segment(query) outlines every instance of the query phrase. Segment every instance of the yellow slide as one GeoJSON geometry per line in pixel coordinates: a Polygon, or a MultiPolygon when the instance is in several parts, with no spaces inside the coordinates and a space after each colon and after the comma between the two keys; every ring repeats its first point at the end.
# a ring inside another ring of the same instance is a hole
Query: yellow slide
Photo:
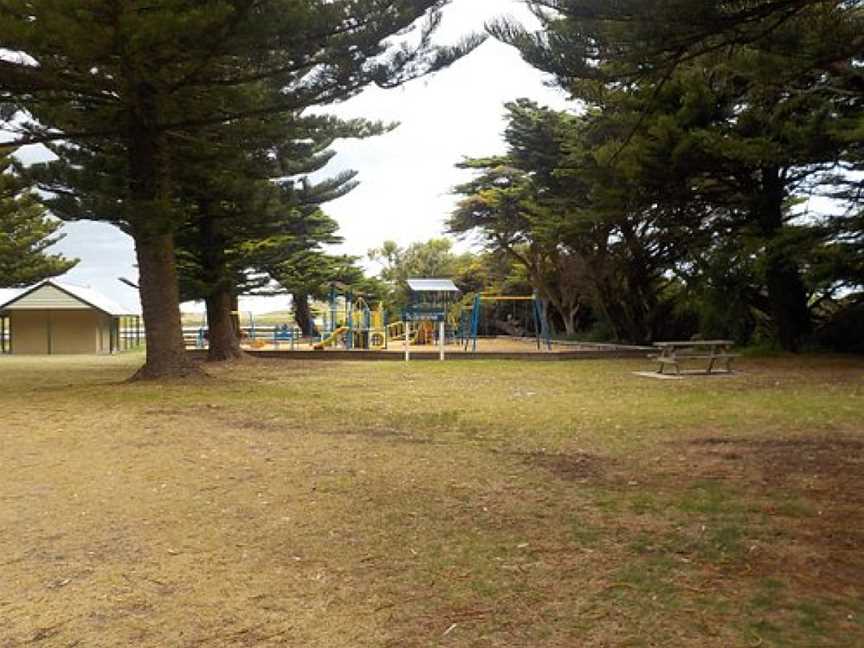
{"type": "Polygon", "coordinates": [[[324,350],[325,347],[332,346],[337,343],[340,338],[344,336],[344,334],[348,332],[348,327],[343,326],[339,327],[319,343],[315,344],[313,347],[314,350],[324,350]]]}

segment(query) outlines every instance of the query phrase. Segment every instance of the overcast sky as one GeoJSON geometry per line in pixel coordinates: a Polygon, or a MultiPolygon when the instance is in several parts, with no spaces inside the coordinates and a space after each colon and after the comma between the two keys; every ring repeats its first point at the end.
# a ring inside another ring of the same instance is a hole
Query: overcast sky
{"type": "MultiPolygon", "coordinates": [[[[566,106],[562,93],[544,85],[544,76],[523,62],[515,51],[491,39],[469,56],[437,74],[391,91],[371,89],[329,111],[343,117],[361,117],[401,123],[397,130],[381,137],[360,141],[341,141],[334,147],[338,154],[325,171],[330,174],[346,168],[359,170],[360,186],[348,195],[324,207],[339,222],[345,242],[339,251],[359,255],[389,238],[403,245],[441,235],[443,222],[456,201],[449,191],[469,176],[453,167],[464,156],[479,156],[503,151],[503,103],[519,97],[530,97],[542,103],[559,107],[566,106]]],[[[96,288],[125,305],[134,305],[138,296],[117,281],[117,276],[136,277],[132,240],[112,227],[97,223],[74,223],[63,226],[67,237],[56,247],[65,254],[82,259],[80,264],[63,279],[96,288]]],[[[484,22],[505,14],[527,21],[531,18],[518,0],[455,0],[446,12],[438,40],[453,41],[461,34],[481,30],[484,22]]],[[[288,298],[254,298],[241,301],[241,309],[260,312],[285,308],[288,298]]]]}

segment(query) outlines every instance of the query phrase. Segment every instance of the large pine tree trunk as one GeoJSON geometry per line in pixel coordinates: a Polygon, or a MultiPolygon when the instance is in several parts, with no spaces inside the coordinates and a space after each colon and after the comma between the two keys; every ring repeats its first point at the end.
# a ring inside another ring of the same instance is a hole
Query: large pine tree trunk
{"type": "Polygon", "coordinates": [[[218,290],[205,299],[208,324],[208,361],[214,362],[236,360],[244,358],[245,354],[240,346],[239,332],[235,324],[235,319],[232,312],[234,300],[230,291],[224,290],[218,290]]]}
{"type": "Polygon", "coordinates": [[[776,254],[769,251],[766,263],[766,284],[778,341],[785,351],[799,352],[802,341],[812,330],[812,324],[807,302],[807,293],[797,263],[784,254],[776,254]]]}
{"type": "Polygon", "coordinates": [[[309,296],[301,292],[293,292],[292,299],[294,310],[296,324],[301,330],[304,337],[311,337],[315,335],[311,315],[311,310],[309,304],[309,296]]]}
{"type": "Polygon", "coordinates": [[[200,371],[186,355],[181,323],[178,278],[176,269],[173,226],[164,179],[161,137],[157,129],[158,101],[154,89],[145,83],[140,83],[136,89],[138,102],[131,121],[128,138],[130,218],[131,233],[135,242],[139,271],[140,296],[145,327],[146,360],[144,365],[132,379],[155,379],[187,376],[200,371]]]}
{"type": "Polygon", "coordinates": [[[242,341],[242,332],[240,315],[239,304],[239,296],[236,294],[232,294],[231,303],[231,320],[238,339],[242,341]]]}
{"type": "Polygon", "coordinates": [[[198,371],[186,354],[180,315],[179,294],[174,254],[174,238],[172,234],[151,235],[137,234],[133,231],[139,270],[139,289],[145,330],[146,350],[146,360],[144,366],[135,374],[134,379],[153,379],[188,376],[198,371]]]}
{"type": "Polygon", "coordinates": [[[765,279],[771,313],[778,341],[785,351],[798,352],[804,339],[812,330],[812,323],[807,301],[807,293],[797,260],[779,239],[784,226],[784,213],[785,189],[780,170],[776,168],[762,169],[762,194],[757,201],[758,217],[766,245],[765,279]]]}
{"type": "Polygon", "coordinates": [[[240,346],[240,332],[238,322],[234,316],[237,301],[230,276],[226,254],[226,241],[223,232],[223,222],[211,214],[211,206],[207,200],[200,200],[199,207],[201,214],[198,223],[198,244],[201,249],[202,278],[211,291],[205,298],[208,322],[208,362],[218,362],[242,359],[245,355],[240,346]]]}

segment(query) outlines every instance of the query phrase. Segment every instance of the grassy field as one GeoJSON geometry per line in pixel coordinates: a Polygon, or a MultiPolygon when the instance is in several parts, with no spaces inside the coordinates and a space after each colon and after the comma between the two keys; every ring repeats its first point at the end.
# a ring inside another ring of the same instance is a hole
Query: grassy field
{"type": "Polygon", "coordinates": [[[745,359],[738,376],[658,381],[633,376],[645,363],[629,361],[588,362],[308,363],[260,360],[210,370],[211,378],[184,384],[125,384],[140,356],[104,358],[0,358],[0,646],[394,646],[611,646],[864,646],[864,360],[822,357],[745,359]]]}

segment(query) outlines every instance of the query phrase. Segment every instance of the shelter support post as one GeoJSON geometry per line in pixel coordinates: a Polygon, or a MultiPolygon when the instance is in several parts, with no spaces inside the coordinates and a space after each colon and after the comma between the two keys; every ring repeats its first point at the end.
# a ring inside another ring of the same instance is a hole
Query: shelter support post
{"type": "Polygon", "coordinates": [[[444,361],[445,359],[445,347],[446,327],[446,323],[443,318],[439,323],[439,360],[444,361]]]}

